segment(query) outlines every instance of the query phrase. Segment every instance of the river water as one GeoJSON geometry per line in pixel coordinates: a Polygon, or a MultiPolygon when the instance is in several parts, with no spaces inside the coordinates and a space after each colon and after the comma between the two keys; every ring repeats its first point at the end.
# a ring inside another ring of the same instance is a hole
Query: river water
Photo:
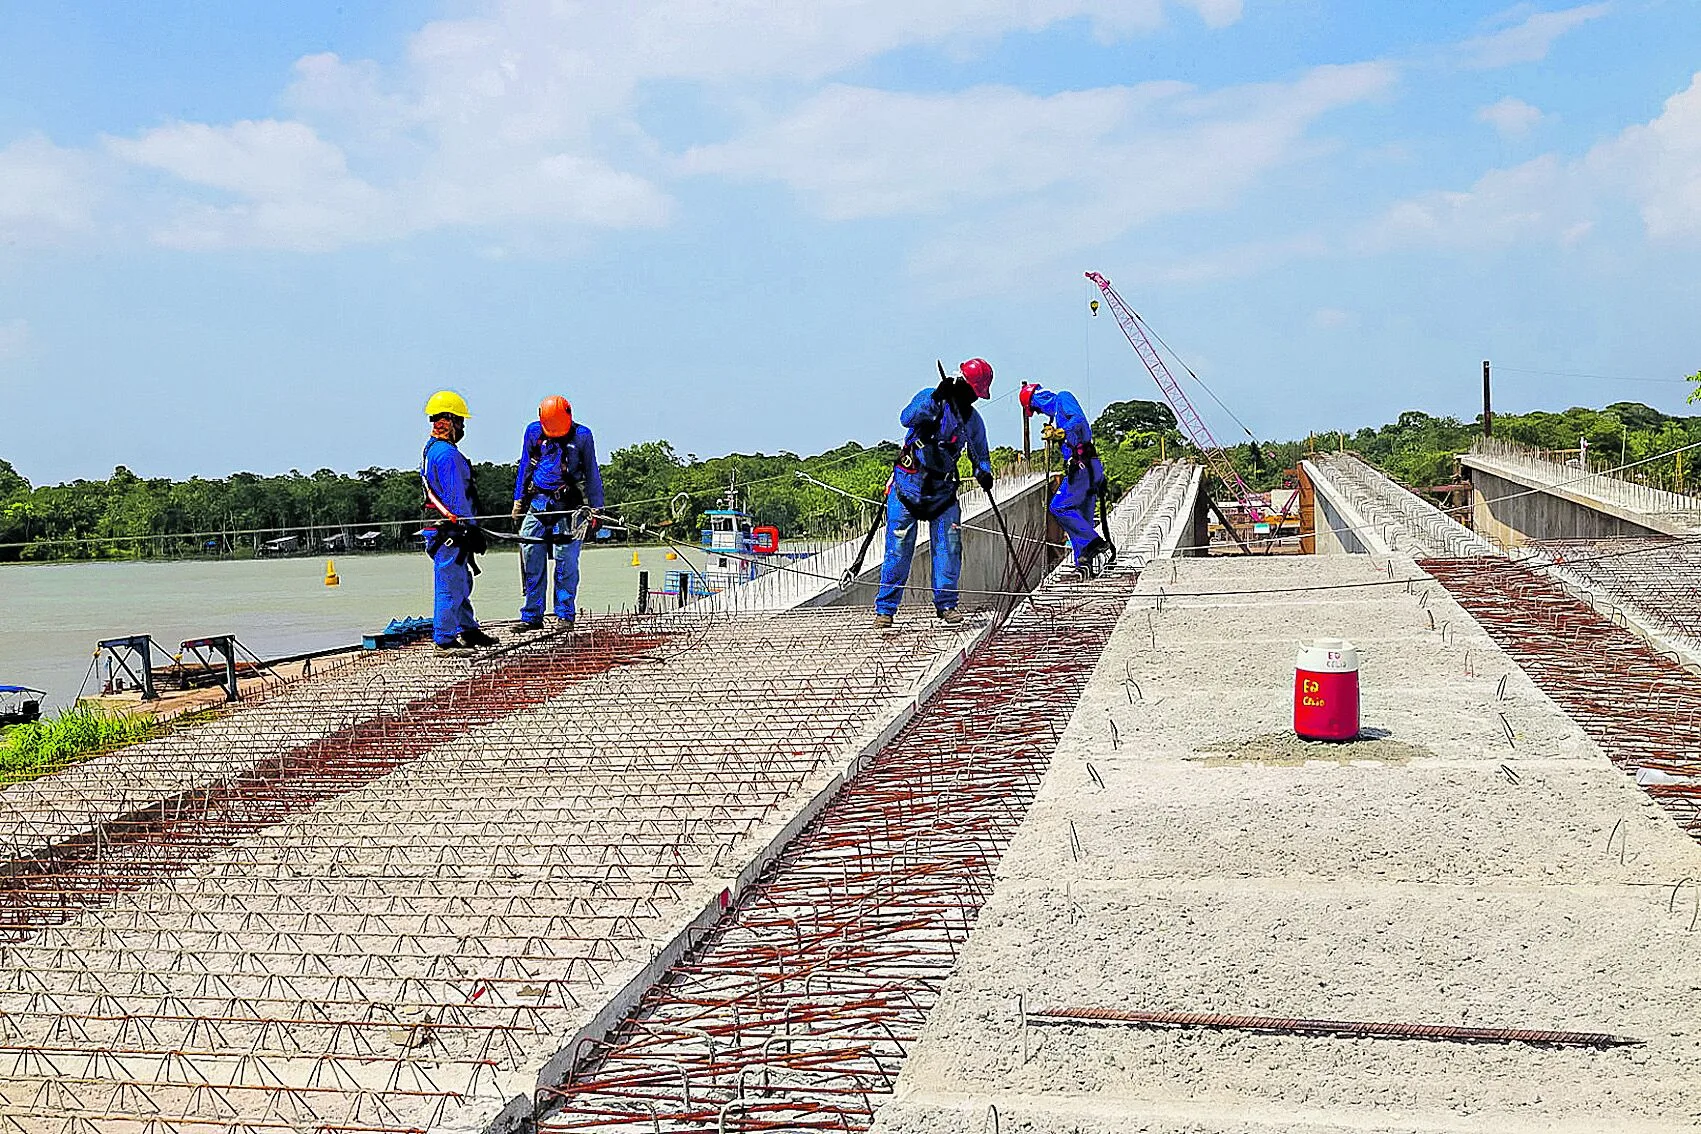
{"type": "MultiPolygon", "coordinates": [[[[0,566],[0,684],[24,684],[47,690],[50,704],[63,705],[74,699],[88,670],[97,640],[145,633],[171,652],[186,638],[232,633],[263,659],[359,642],[362,634],[381,628],[393,618],[431,614],[430,564],[422,553],[337,556],[339,587],[324,586],[325,560],[313,558],[227,561],[178,561],[0,566]]],[[[588,548],[582,553],[578,608],[592,612],[631,609],[636,602],[638,569],[631,566],[632,549],[588,548]]],[[[513,619],[519,611],[518,553],[495,550],[481,559],[482,573],[475,582],[474,607],[482,619],[513,619]]],[[[639,554],[653,589],[661,587],[664,570],[681,564],[667,561],[665,549],[645,548],[639,554]]]]}

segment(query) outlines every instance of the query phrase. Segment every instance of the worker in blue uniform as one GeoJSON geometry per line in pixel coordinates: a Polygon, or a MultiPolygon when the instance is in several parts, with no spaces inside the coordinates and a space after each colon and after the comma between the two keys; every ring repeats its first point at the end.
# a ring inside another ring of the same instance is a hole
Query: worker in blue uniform
{"type": "Polygon", "coordinates": [[[475,556],[486,551],[484,531],[478,526],[471,491],[471,465],[458,448],[469,412],[463,397],[453,391],[445,390],[433,394],[424,408],[433,430],[424,450],[420,470],[425,501],[424,538],[434,566],[433,640],[440,654],[499,644],[497,639],[482,630],[475,619],[471,599],[473,576],[478,572],[475,556]]]}
{"type": "Polygon", "coordinates": [[[957,608],[962,551],[960,520],[958,458],[966,447],[976,481],[990,494],[992,474],[984,423],[973,404],[989,395],[994,373],[987,361],[977,358],[962,363],[959,375],[944,377],[936,388],[921,390],[900,414],[900,422],[908,432],[887,493],[886,545],[874,623],[876,629],[891,628],[911,569],[919,521],[930,524],[933,599],[939,618],[950,625],[964,620],[957,608]]]}
{"type": "Polygon", "coordinates": [[[516,478],[512,516],[524,519],[520,528],[523,599],[519,627],[525,631],[541,630],[547,595],[545,561],[554,553],[554,612],[564,631],[574,629],[582,537],[597,530],[597,513],[604,505],[603,487],[591,430],[574,420],[568,399],[555,394],[540,403],[538,417],[525,429],[516,478]]]}
{"type": "Polygon", "coordinates": [[[1095,501],[1106,491],[1107,485],[1104,469],[1093,444],[1091,426],[1078,400],[1068,391],[1050,392],[1037,383],[1024,383],[1018,397],[1026,417],[1038,412],[1050,418],[1062,433],[1061,454],[1064,465],[1063,476],[1049,504],[1049,510],[1066,533],[1078,567],[1090,573],[1098,556],[1111,548],[1096,527],[1092,515],[1095,501]]]}

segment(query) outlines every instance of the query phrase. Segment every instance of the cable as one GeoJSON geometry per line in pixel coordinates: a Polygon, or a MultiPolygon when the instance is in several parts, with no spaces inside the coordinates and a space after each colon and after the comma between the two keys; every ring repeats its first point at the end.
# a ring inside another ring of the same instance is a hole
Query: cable
{"type": "Polygon", "coordinates": [[[1144,319],[1130,305],[1129,310],[1139,322],[1142,330],[1157,342],[1188,374],[1211,398],[1242,430],[1249,439],[1256,443],[1256,437],[1246,425],[1214,392],[1144,319]]]}
{"type": "Polygon", "coordinates": [[[1504,372],[1585,379],[1630,382],[1680,384],[1692,384],[1693,380],[1689,378],[1660,378],[1606,375],[1574,372],[1564,372],[1493,364],[1492,369],[1496,372],[1504,372]]]}

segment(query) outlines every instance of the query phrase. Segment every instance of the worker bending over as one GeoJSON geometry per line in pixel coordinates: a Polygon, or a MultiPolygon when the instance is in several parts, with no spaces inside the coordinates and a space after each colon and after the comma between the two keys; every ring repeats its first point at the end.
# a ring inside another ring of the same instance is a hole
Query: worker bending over
{"type": "Polygon", "coordinates": [[[1019,398],[1025,417],[1039,413],[1051,418],[1062,434],[1061,453],[1064,464],[1063,476],[1049,504],[1049,509],[1067,535],[1077,566],[1087,573],[1093,573],[1096,558],[1111,547],[1094,525],[1092,515],[1095,499],[1103,496],[1107,486],[1104,470],[1093,443],[1090,424],[1078,400],[1068,391],[1051,392],[1036,383],[1024,383],[1019,398]]]}
{"type": "Polygon", "coordinates": [[[486,550],[485,534],[476,522],[471,490],[471,465],[458,448],[469,412],[463,397],[445,389],[432,395],[424,408],[431,425],[431,436],[424,449],[420,471],[424,493],[426,549],[434,564],[433,640],[440,654],[497,644],[497,639],[479,629],[471,603],[472,580],[478,569],[474,557],[486,550]]]}
{"type": "Polygon", "coordinates": [[[979,357],[962,363],[959,375],[944,377],[936,388],[921,390],[900,414],[900,422],[908,432],[887,493],[886,545],[874,625],[878,629],[891,628],[910,572],[919,520],[930,522],[933,600],[940,619],[954,625],[964,618],[957,609],[962,550],[960,522],[958,458],[966,446],[976,481],[989,493],[993,483],[985,426],[973,404],[989,395],[993,377],[992,367],[979,357]]]}
{"type": "Polygon", "coordinates": [[[525,517],[520,528],[523,596],[519,627],[525,631],[541,630],[547,595],[544,561],[554,553],[554,612],[564,630],[574,629],[582,536],[596,530],[596,511],[604,506],[604,492],[590,429],[574,421],[569,400],[558,395],[545,398],[539,406],[538,419],[526,427],[518,466],[512,512],[514,518],[525,517]]]}

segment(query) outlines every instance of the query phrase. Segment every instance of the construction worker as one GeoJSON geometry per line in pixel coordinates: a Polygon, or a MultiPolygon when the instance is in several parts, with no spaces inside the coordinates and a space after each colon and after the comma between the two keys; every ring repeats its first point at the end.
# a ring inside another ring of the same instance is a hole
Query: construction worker
{"type": "Polygon", "coordinates": [[[476,522],[471,492],[471,465],[458,448],[469,412],[465,400],[455,391],[441,390],[429,397],[424,410],[431,424],[431,436],[424,449],[420,471],[424,492],[426,549],[434,564],[434,598],[433,639],[439,653],[450,653],[499,644],[497,639],[479,629],[471,603],[473,576],[479,572],[474,557],[486,550],[486,536],[476,522]]]}
{"type": "Polygon", "coordinates": [[[1049,509],[1067,535],[1078,568],[1089,574],[1093,572],[1096,558],[1111,547],[1096,528],[1092,516],[1095,499],[1102,497],[1107,485],[1104,469],[1093,445],[1091,427],[1079,401],[1068,391],[1050,392],[1037,383],[1024,383],[1018,396],[1024,415],[1030,417],[1037,412],[1051,419],[1062,434],[1060,444],[1064,470],[1063,476],[1049,504],[1049,509]]]}
{"type": "Polygon", "coordinates": [[[962,363],[957,375],[943,377],[936,388],[921,390],[900,414],[900,422],[908,432],[887,493],[886,547],[874,622],[875,629],[891,628],[911,569],[918,522],[927,521],[930,527],[933,599],[939,619],[951,625],[963,622],[956,590],[961,571],[961,543],[958,459],[966,445],[975,480],[990,494],[993,480],[984,423],[972,404],[989,395],[993,378],[992,366],[983,359],[973,358],[962,363]]]}
{"type": "Polygon", "coordinates": [[[525,429],[517,472],[512,517],[524,517],[520,530],[523,595],[519,626],[524,632],[541,630],[547,592],[543,566],[552,551],[554,556],[554,612],[564,630],[574,629],[582,537],[597,530],[597,513],[604,505],[603,487],[591,430],[574,420],[568,399],[555,394],[540,402],[537,419],[525,429]]]}

